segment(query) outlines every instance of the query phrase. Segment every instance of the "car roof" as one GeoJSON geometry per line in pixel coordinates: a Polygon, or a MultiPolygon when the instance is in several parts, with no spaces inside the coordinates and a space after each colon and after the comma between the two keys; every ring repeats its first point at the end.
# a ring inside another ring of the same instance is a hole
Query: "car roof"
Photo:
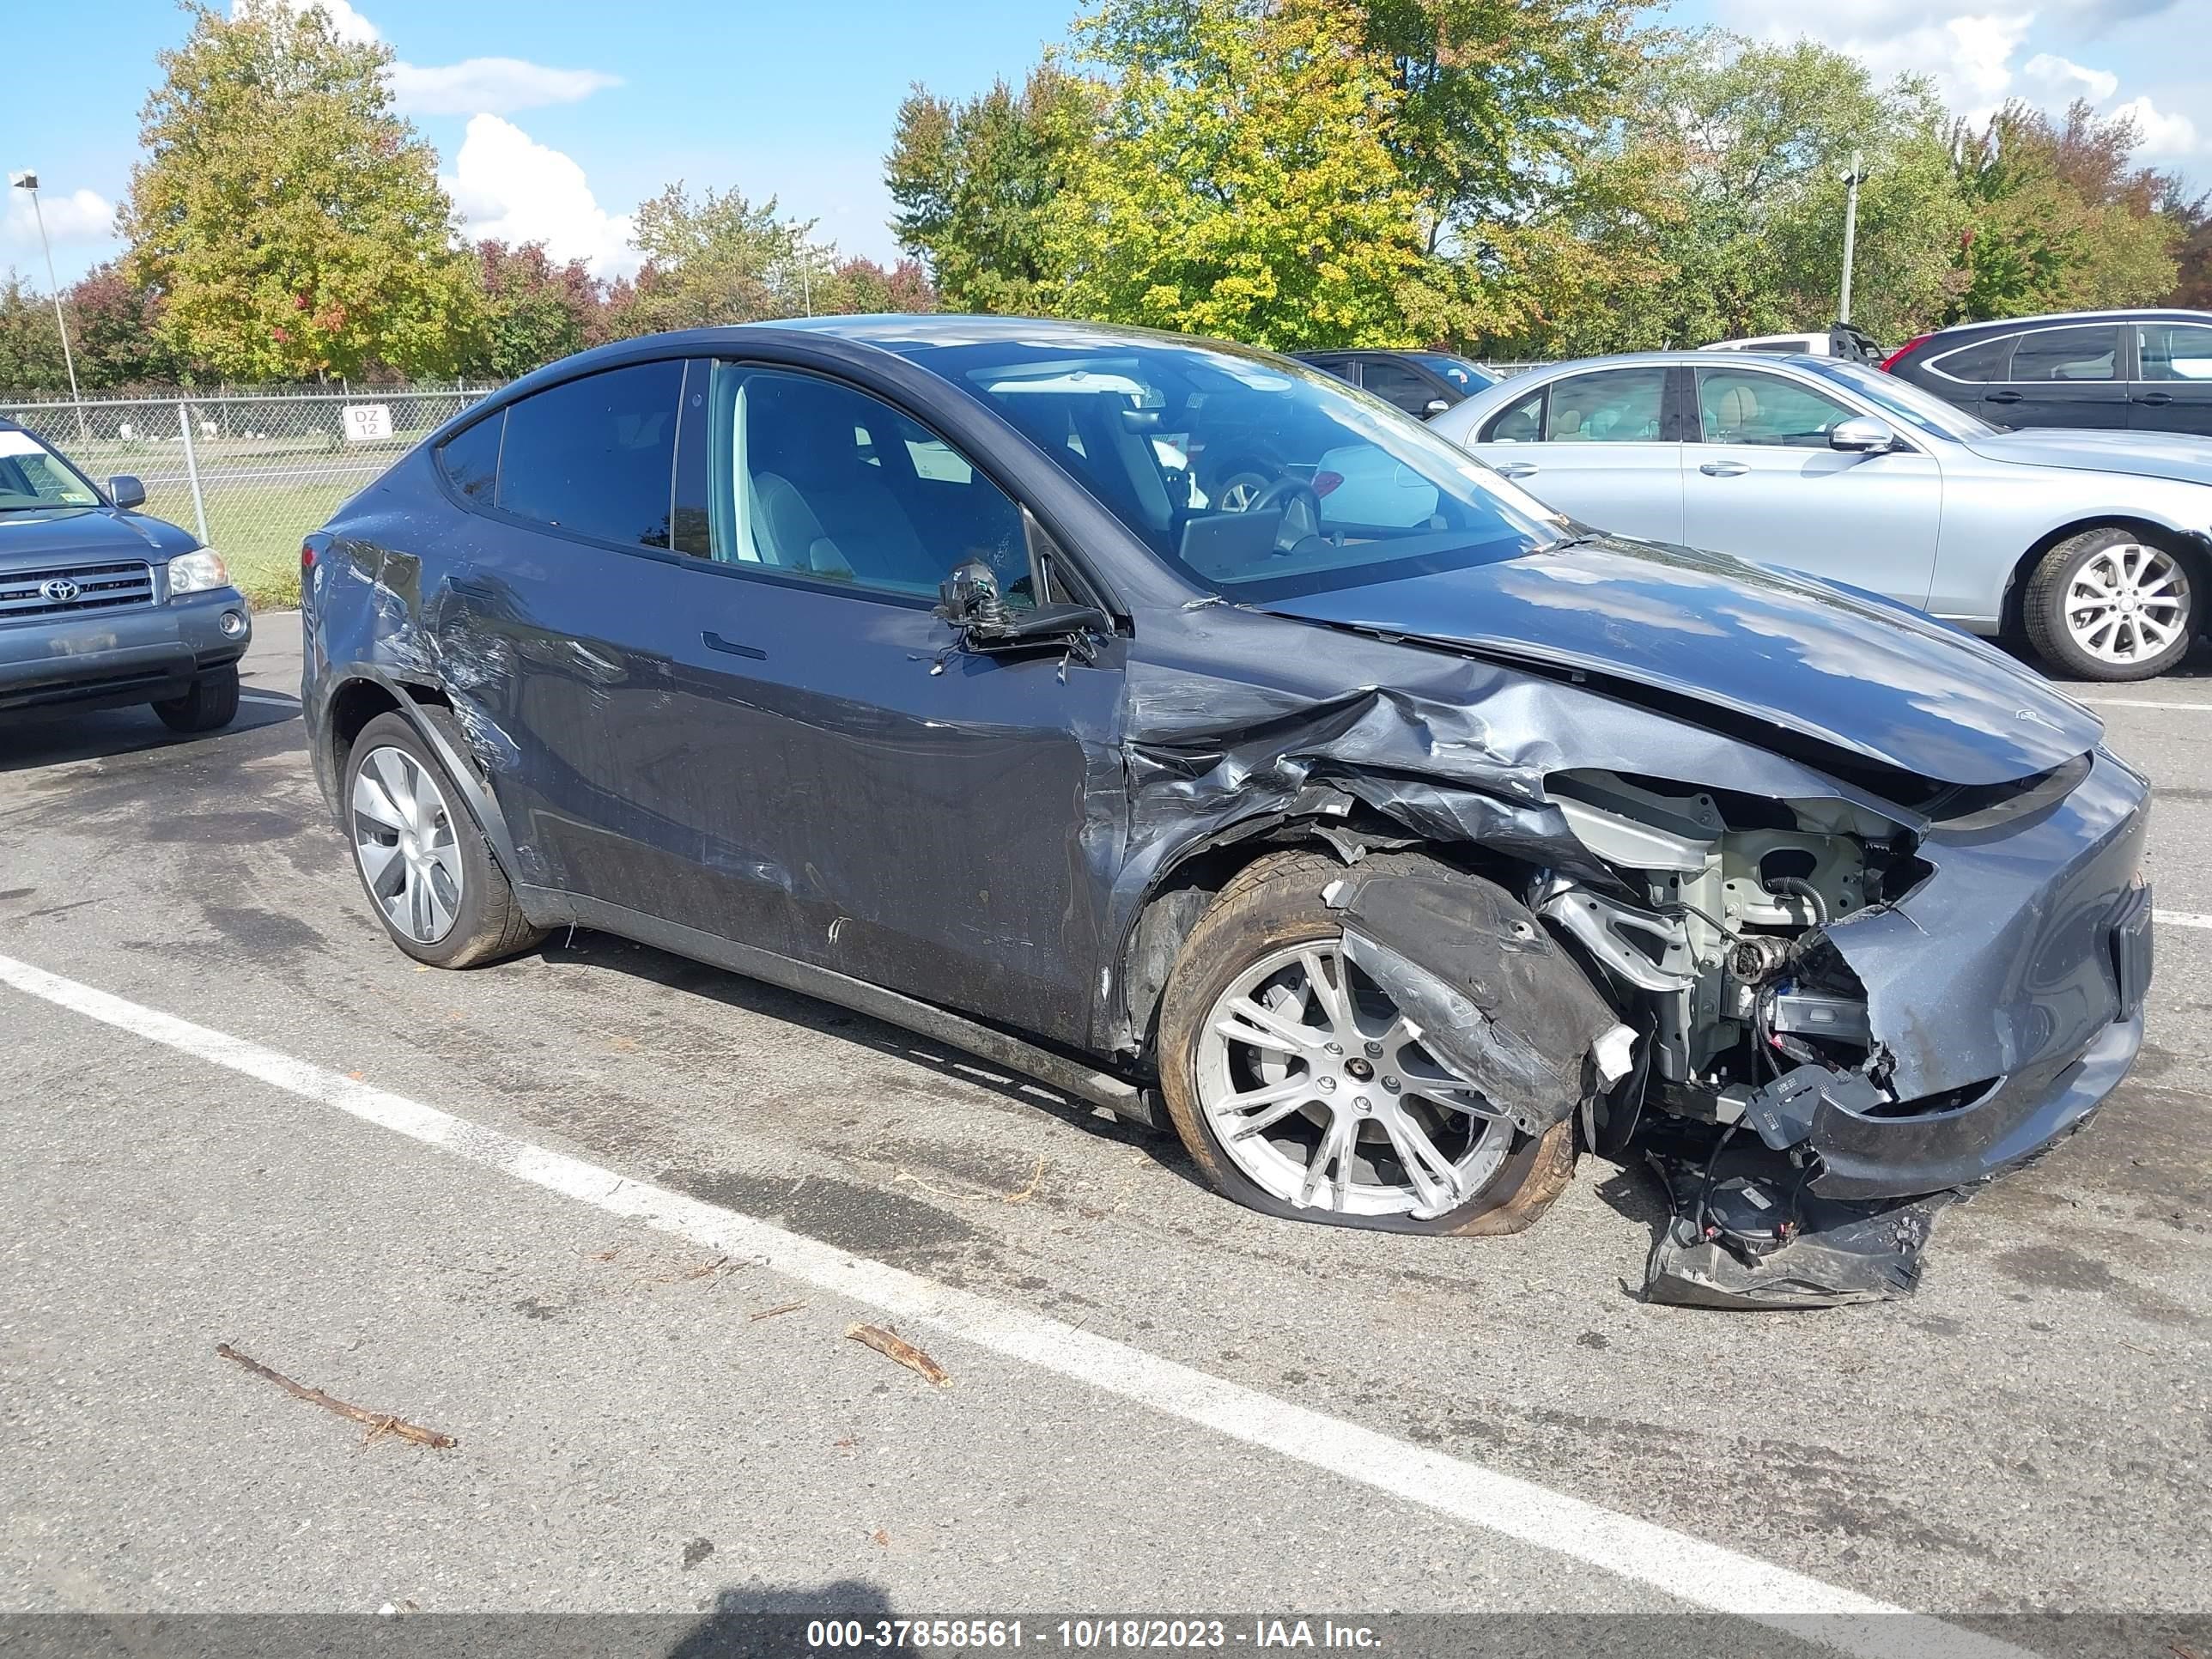
{"type": "Polygon", "coordinates": [[[2002,332],[2018,329],[2075,323],[2135,320],[2180,320],[2212,325],[2212,312],[2179,307],[2130,307],[2062,313],[1989,319],[1955,325],[1931,332],[1929,339],[1982,331],[2002,332]]]}

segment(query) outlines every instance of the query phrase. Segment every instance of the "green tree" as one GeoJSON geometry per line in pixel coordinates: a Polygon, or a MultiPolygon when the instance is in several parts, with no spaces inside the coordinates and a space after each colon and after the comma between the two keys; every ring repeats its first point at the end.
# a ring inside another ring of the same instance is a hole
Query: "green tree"
{"type": "Polygon", "coordinates": [[[2179,181],[2131,162],[2140,136],[2131,118],[2100,118],[2087,103],[2076,101],[2058,121],[2024,103],[2007,105],[1981,131],[1956,133],[1957,172],[1972,216],[1959,252],[1961,288],[1947,321],[2149,303],[2167,295],[2179,280],[2177,256],[2191,232],[2185,217],[2166,210],[2179,196],[2179,181]]]}
{"type": "Polygon", "coordinates": [[[1881,336],[1911,331],[1941,312],[1955,284],[1951,264],[1966,211],[1950,169],[1943,110],[1925,82],[1909,78],[1879,87],[1858,59],[1805,40],[1788,47],[1759,45],[1715,30],[1656,40],[1618,124],[1582,157],[1575,187],[1592,204],[1578,224],[1583,243],[1633,240],[1644,258],[1627,261],[1618,281],[1591,271],[1524,343],[1534,349],[1594,350],[1698,343],[1733,336],[1806,330],[1833,319],[1838,301],[1845,188],[1841,177],[1856,149],[1868,173],[1860,194],[1853,319],[1881,336]]]}
{"type": "Polygon", "coordinates": [[[129,242],[128,279],[163,295],[161,331],[171,349],[229,380],[356,375],[379,363],[405,373],[449,373],[461,359],[477,325],[477,288],[467,257],[457,247],[452,208],[438,183],[434,154],[393,111],[385,76],[392,50],[340,40],[321,9],[296,11],[281,0],[249,0],[231,17],[191,0],[188,40],[160,57],[165,76],[140,112],[143,150],[118,224],[129,242]]]}
{"type": "Polygon", "coordinates": [[[683,328],[727,325],[803,313],[809,275],[834,259],[834,252],[811,242],[813,222],[781,220],[774,197],[756,207],[740,191],[706,190],[695,202],[680,181],[637,208],[632,244],[647,257],[630,292],[617,297],[620,333],[635,334],[683,328]]]}
{"type": "Polygon", "coordinates": [[[604,291],[582,259],[555,264],[541,242],[514,246],[497,240],[477,242],[474,251],[483,300],[483,320],[477,347],[462,366],[465,373],[510,380],[585,348],[595,339],[605,303],[604,291]]]}
{"type": "Polygon", "coordinates": [[[0,392],[43,392],[58,390],[66,394],[68,380],[51,297],[28,287],[12,266],[0,278],[0,392]]]}
{"type": "Polygon", "coordinates": [[[1422,202],[1394,158],[1389,142],[1401,100],[1385,58],[1366,44],[1361,9],[1346,0],[1185,0],[1170,9],[1147,0],[1111,0],[1076,27],[1085,59],[1106,73],[1086,141],[1069,143],[1065,185],[1046,210],[1046,244],[1059,286],[1041,295],[1059,313],[1166,327],[1279,347],[1413,343],[1465,331],[1479,299],[1437,281],[1428,264],[1422,202]],[[1173,30],[1128,27],[1171,9],[1173,30]]]}
{"type": "Polygon", "coordinates": [[[1054,280],[1045,227],[1047,210],[1066,185],[1072,149],[1085,141],[1091,106],[1087,88],[1049,59],[1030,72],[1019,94],[1000,81],[988,92],[956,105],[916,84],[899,107],[893,149],[885,163],[887,188],[897,209],[890,222],[903,248],[922,259],[944,303],[958,311],[1018,313],[1039,309],[1038,289],[1054,280]]]}

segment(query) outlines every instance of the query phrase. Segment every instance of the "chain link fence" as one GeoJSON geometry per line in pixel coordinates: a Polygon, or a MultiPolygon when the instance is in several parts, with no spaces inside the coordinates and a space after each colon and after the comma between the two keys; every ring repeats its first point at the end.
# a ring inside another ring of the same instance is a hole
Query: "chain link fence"
{"type": "Polygon", "coordinates": [[[493,386],[456,386],[262,396],[189,396],[158,399],[0,404],[0,415],[39,434],[103,484],[112,475],[136,476],[147,489],[146,512],[188,528],[223,555],[235,580],[258,608],[296,604],[300,540],[437,425],[497,388],[493,386]]]}

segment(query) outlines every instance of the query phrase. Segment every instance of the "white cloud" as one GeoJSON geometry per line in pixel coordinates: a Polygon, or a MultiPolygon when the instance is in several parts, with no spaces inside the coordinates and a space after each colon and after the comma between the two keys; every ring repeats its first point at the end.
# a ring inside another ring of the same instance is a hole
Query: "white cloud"
{"type": "MultiPolygon", "coordinates": [[[[115,206],[91,189],[82,188],[64,196],[42,190],[38,203],[38,215],[42,215],[47,240],[58,246],[104,241],[112,238],[115,206]]],[[[10,188],[4,222],[4,237],[9,243],[35,248],[39,240],[38,220],[27,192],[10,188]]]]}
{"type": "MultiPolygon", "coordinates": [[[[617,76],[592,70],[563,70],[507,57],[484,57],[447,65],[419,65],[396,60],[389,70],[389,82],[400,111],[413,115],[498,113],[580,100],[595,92],[622,83],[617,76]]],[[[346,0],[232,0],[234,18],[258,6],[276,4],[301,15],[321,9],[338,39],[355,44],[375,44],[382,39],[377,27],[346,0]]]]}
{"type": "Polygon", "coordinates": [[[2094,104],[2100,104],[2115,95],[2120,84],[2118,76],[2107,71],[2086,67],[2051,53],[2039,53],[2028,59],[2021,72],[2025,81],[2041,95],[2039,101],[2063,107],[2077,98],[2085,98],[2094,104]]]}
{"type": "Polygon", "coordinates": [[[374,44],[380,38],[376,27],[350,5],[348,0],[234,0],[230,11],[234,19],[261,4],[277,3],[301,15],[317,9],[323,11],[337,39],[356,45],[374,44]]]}
{"type": "Polygon", "coordinates": [[[640,258],[629,244],[632,222],[627,216],[610,216],[597,203],[581,167],[568,155],[539,143],[500,116],[479,112],[470,120],[452,175],[441,180],[465,221],[471,238],[496,238],[516,244],[542,240],[554,259],[583,258],[603,277],[635,270],[640,258]]]}
{"type": "Polygon", "coordinates": [[[474,58],[447,66],[420,66],[403,62],[393,63],[390,80],[397,103],[404,113],[428,115],[510,112],[523,109],[580,100],[597,91],[621,84],[619,77],[596,70],[556,69],[509,57],[474,58]]]}
{"type": "Polygon", "coordinates": [[[2132,118],[2140,134],[2142,154],[2153,158],[2176,158],[2196,154],[2199,146],[2199,136],[2194,123],[2188,116],[2177,112],[2170,114],[2157,111],[2148,96],[2140,96],[2119,105],[2106,113],[2112,117],[2132,118]]]}

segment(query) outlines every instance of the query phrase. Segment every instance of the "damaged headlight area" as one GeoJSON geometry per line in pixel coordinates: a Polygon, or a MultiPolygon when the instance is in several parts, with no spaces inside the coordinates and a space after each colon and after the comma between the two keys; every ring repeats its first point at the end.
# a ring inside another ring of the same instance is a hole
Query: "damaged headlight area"
{"type": "MultiPolygon", "coordinates": [[[[1546,784],[1577,839],[1618,878],[1611,890],[1584,878],[1540,872],[1528,895],[1530,907],[1572,945],[1644,1037],[1635,1073],[1593,1103],[1588,1138],[1616,1154],[1636,1144],[1667,1184],[1675,1212],[1652,1249],[1647,1290],[1654,1300],[1711,1306],[1828,1305],[1909,1291],[1949,1170],[1931,1170],[1922,1192],[1854,1190],[1827,1167],[1823,1132],[1840,1124],[1867,1131],[1960,1113],[1987,1098],[2003,1080],[1992,1075],[1923,1094],[1884,1036],[1858,972],[1838,945],[1855,919],[1890,915],[1935,873],[1915,833],[1866,807],[1833,798],[1783,801],[1595,770],[1553,774],[1546,784]]],[[[1948,943],[1939,935],[1921,939],[1923,977],[1935,978],[1948,943]]]]}

